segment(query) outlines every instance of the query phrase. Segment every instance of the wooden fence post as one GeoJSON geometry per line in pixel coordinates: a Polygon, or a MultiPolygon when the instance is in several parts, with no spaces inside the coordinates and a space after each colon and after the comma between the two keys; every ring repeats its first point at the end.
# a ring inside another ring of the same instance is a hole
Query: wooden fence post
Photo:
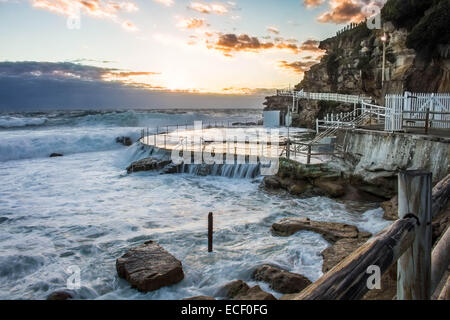
{"type": "Polygon", "coordinates": [[[431,214],[432,174],[430,173],[418,170],[403,171],[399,175],[398,183],[399,189],[398,194],[399,202],[398,213],[400,219],[413,215],[417,218],[420,225],[417,226],[415,232],[415,240],[411,246],[401,257],[398,261],[397,299],[402,300],[429,300],[431,296],[431,257],[432,239],[431,214]]]}
{"type": "Polygon", "coordinates": [[[213,252],[213,214],[211,211],[208,216],[208,252],[213,252]]]}

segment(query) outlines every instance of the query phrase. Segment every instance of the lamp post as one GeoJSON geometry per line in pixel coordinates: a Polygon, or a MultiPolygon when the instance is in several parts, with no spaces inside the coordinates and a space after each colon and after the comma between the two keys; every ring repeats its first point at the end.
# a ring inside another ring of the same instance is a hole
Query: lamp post
{"type": "Polygon", "coordinates": [[[382,89],[384,86],[385,76],[385,72],[386,54],[386,46],[387,36],[385,32],[381,38],[382,43],[383,41],[383,53],[382,70],[382,89]]]}

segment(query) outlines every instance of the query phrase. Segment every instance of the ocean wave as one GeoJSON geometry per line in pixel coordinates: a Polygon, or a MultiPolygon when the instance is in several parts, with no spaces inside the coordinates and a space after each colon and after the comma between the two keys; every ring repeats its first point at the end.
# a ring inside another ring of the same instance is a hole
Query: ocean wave
{"type": "Polygon", "coordinates": [[[0,119],[0,128],[15,128],[19,127],[36,126],[40,126],[45,124],[48,120],[47,118],[29,117],[23,117],[5,116],[1,116],[0,119]]]}
{"type": "Polygon", "coordinates": [[[12,131],[5,133],[0,142],[0,162],[15,160],[38,158],[48,157],[52,153],[61,153],[65,155],[80,153],[111,150],[124,147],[120,144],[116,143],[115,139],[119,136],[128,136],[135,142],[139,137],[139,130],[132,128],[125,129],[117,128],[90,128],[72,129],[66,128],[63,130],[43,130],[35,131],[32,135],[26,131],[12,131]]]}

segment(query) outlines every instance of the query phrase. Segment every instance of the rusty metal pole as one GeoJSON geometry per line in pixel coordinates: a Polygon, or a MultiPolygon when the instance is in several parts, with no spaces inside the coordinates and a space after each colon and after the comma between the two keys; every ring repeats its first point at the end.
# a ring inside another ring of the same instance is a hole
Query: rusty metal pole
{"type": "Polygon", "coordinates": [[[308,149],[307,160],[307,164],[310,164],[311,162],[311,156],[312,146],[310,145],[308,145],[308,149]]]}
{"type": "Polygon", "coordinates": [[[429,127],[430,111],[429,107],[428,109],[427,107],[426,113],[425,128],[425,135],[428,135],[429,127]]]}
{"type": "Polygon", "coordinates": [[[211,211],[208,216],[208,252],[213,252],[213,214],[211,211]]]}

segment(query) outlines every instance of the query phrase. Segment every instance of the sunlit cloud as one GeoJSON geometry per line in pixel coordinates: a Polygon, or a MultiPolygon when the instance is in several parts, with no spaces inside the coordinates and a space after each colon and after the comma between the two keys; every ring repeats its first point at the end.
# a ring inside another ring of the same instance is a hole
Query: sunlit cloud
{"type": "Polygon", "coordinates": [[[292,72],[296,74],[303,74],[307,71],[309,71],[312,66],[320,62],[321,61],[315,60],[298,61],[292,62],[288,62],[284,60],[280,60],[279,62],[278,60],[278,65],[281,69],[286,70],[290,72],[292,72]]]}
{"type": "Polygon", "coordinates": [[[180,18],[176,26],[181,29],[186,29],[184,30],[191,29],[195,29],[203,27],[206,23],[204,19],[194,18],[180,18]]]}
{"type": "Polygon", "coordinates": [[[329,7],[327,11],[320,15],[316,20],[323,23],[334,23],[338,24],[352,22],[357,23],[363,21],[371,12],[364,9],[375,6],[382,8],[387,0],[329,0],[329,7]]]}
{"type": "Polygon", "coordinates": [[[173,6],[174,2],[174,0],[154,0],[154,1],[164,5],[168,7],[173,6]]]}
{"type": "Polygon", "coordinates": [[[226,5],[219,3],[212,3],[212,4],[200,2],[191,2],[188,7],[190,9],[201,13],[208,14],[214,14],[223,15],[228,13],[229,11],[227,5],[226,5]]]}
{"type": "Polygon", "coordinates": [[[274,26],[268,26],[267,29],[268,32],[271,33],[276,34],[276,35],[280,34],[280,32],[278,28],[274,26]]]}
{"type": "Polygon", "coordinates": [[[326,1],[324,0],[304,0],[304,6],[308,8],[313,8],[317,7],[321,5],[326,1]]]}
{"type": "Polygon", "coordinates": [[[31,2],[33,7],[46,10],[55,13],[70,17],[79,17],[82,13],[95,18],[108,19],[117,23],[121,24],[124,29],[130,31],[136,31],[137,27],[133,24],[131,22],[123,21],[119,18],[119,13],[131,13],[139,10],[136,4],[130,1],[118,1],[90,0],[32,0],[31,2]]]}
{"type": "Polygon", "coordinates": [[[212,49],[220,51],[226,56],[232,56],[233,53],[242,52],[252,52],[257,53],[271,50],[286,51],[297,55],[301,50],[300,46],[295,43],[292,39],[286,40],[280,36],[271,41],[264,41],[259,39],[258,37],[250,36],[246,34],[226,34],[216,33],[217,38],[214,40],[207,40],[206,43],[208,49],[212,49]]]}
{"type": "Polygon", "coordinates": [[[139,30],[137,26],[131,22],[129,21],[124,21],[122,24],[122,28],[127,31],[134,32],[138,31],[139,30]]]}

